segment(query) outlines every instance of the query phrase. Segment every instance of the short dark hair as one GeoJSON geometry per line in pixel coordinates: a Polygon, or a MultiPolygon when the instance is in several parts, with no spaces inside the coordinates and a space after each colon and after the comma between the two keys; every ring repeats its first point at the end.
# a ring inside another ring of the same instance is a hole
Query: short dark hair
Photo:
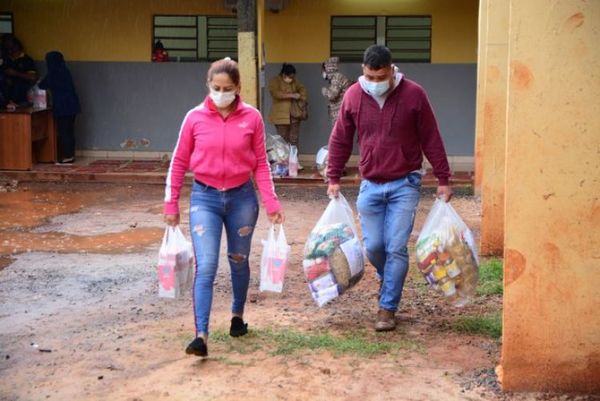
{"type": "Polygon", "coordinates": [[[237,62],[227,57],[226,58],[218,60],[212,63],[209,69],[207,75],[207,79],[209,83],[212,80],[213,76],[217,74],[224,73],[228,75],[231,80],[236,86],[240,86],[240,73],[239,68],[237,62]]]}
{"type": "Polygon", "coordinates": [[[283,63],[280,74],[288,76],[296,74],[296,70],[294,66],[291,64],[283,63]]]}
{"type": "Polygon", "coordinates": [[[390,50],[386,47],[382,45],[371,45],[365,50],[363,58],[363,65],[369,68],[374,70],[378,70],[382,68],[390,66],[392,63],[392,56],[390,50]]]}

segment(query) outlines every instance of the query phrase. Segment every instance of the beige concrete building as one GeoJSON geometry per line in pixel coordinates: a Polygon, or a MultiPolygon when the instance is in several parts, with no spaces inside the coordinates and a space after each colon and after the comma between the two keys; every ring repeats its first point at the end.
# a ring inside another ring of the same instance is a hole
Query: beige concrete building
{"type": "Polygon", "coordinates": [[[598,95],[600,91],[600,2],[580,0],[528,0],[481,0],[481,10],[477,128],[477,173],[483,207],[481,249],[488,253],[504,253],[505,275],[501,371],[503,389],[510,390],[570,391],[592,393],[600,392],[600,103],[598,95]]]}

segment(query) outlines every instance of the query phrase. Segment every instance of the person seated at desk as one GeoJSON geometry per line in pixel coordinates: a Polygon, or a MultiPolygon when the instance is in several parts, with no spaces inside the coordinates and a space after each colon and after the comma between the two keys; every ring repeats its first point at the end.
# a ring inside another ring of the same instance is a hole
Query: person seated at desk
{"type": "Polygon", "coordinates": [[[28,104],[27,93],[35,83],[37,79],[37,73],[33,59],[24,53],[24,49],[20,41],[14,37],[9,40],[9,47],[10,57],[4,61],[4,73],[6,77],[8,96],[9,100],[19,105],[28,104]]]}

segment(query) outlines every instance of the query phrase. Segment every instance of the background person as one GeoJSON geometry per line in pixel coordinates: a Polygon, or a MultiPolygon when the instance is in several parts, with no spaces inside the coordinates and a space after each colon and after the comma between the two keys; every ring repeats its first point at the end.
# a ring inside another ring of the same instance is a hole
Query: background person
{"type": "Polygon", "coordinates": [[[239,95],[241,86],[238,64],[230,59],[222,59],[211,64],[206,78],[209,94],[201,104],[188,112],[184,119],[167,176],[164,211],[166,224],[177,225],[180,220],[178,202],[186,170],[191,170],[194,174],[190,205],[190,229],[195,252],[196,270],[193,290],[196,337],[186,348],[186,353],[206,357],[209,331],[209,321],[213,295],[213,285],[218,266],[221,235],[224,226],[227,237],[227,251],[231,274],[233,296],[230,335],[235,337],[247,334],[247,324],[242,320],[250,278],[249,258],[252,238],[259,213],[259,207],[252,179],[253,176],[269,218],[272,224],[283,223],[284,216],[273,186],[266,155],[264,125],[260,112],[242,101],[239,95]]]}
{"type": "Polygon", "coordinates": [[[322,88],[322,94],[328,99],[328,113],[332,127],[335,125],[343,97],[347,89],[351,86],[352,82],[346,76],[339,72],[339,57],[331,57],[322,64],[322,78],[330,82],[328,86],[322,88]]]}
{"type": "Polygon", "coordinates": [[[375,266],[381,283],[378,312],[374,330],[381,331],[393,330],[396,325],[395,316],[401,297],[408,268],[408,256],[407,245],[413,225],[420,194],[423,153],[427,157],[438,180],[437,195],[448,202],[453,194],[448,183],[450,174],[447,157],[435,117],[425,91],[420,85],[404,77],[392,64],[391,52],[385,46],[373,45],[365,50],[362,68],[363,74],[356,83],[349,88],[344,97],[338,118],[329,141],[327,175],[329,179],[328,195],[338,196],[342,171],[352,152],[354,133],[357,132],[360,157],[359,168],[362,179],[357,203],[368,260],[375,266]]]}
{"type": "Polygon", "coordinates": [[[307,95],[305,87],[296,77],[296,70],[293,65],[284,63],[279,74],[271,79],[268,86],[272,99],[272,105],[269,117],[270,122],[274,124],[279,135],[287,142],[298,147],[299,143],[299,138],[300,120],[291,117],[290,112],[291,103],[292,99],[298,99],[306,101],[307,95]]]}
{"type": "Polygon", "coordinates": [[[37,80],[37,73],[33,59],[24,53],[24,49],[20,41],[14,37],[9,37],[7,45],[10,56],[5,61],[4,71],[7,84],[8,100],[18,104],[28,104],[27,94],[37,80]]]}
{"type": "Polygon", "coordinates": [[[39,88],[49,90],[52,100],[52,110],[56,121],[58,145],[58,163],[63,164],[73,163],[75,155],[75,135],[74,128],[76,116],[81,112],[80,102],[77,94],[75,88],[71,74],[65,63],[62,53],[56,51],[52,51],[47,53],[45,57],[47,69],[47,74],[38,84],[39,88]]]}

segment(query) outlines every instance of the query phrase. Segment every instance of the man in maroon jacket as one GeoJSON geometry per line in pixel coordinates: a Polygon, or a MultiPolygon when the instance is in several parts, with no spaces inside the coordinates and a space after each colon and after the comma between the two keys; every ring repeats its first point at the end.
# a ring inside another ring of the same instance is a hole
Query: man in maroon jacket
{"type": "Polygon", "coordinates": [[[380,331],[393,330],[396,325],[395,316],[400,301],[408,267],[407,243],[412,230],[421,187],[423,153],[427,157],[438,180],[437,196],[448,202],[453,193],[448,183],[450,172],[446,154],[433,111],[423,88],[416,83],[405,78],[392,63],[391,53],[385,46],[373,45],[366,49],[363,60],[363,75],[346,92],[337,121],[330,136],[327,175],[329,179],[328,195],[337,197],[340,189],[340,179],[343,169],[351,154],[355,132],[357,133],[360,156],[359,169],[362,179],[357,203],[368,260],[375,266],[381,283],[379,305],[375,330],[380,331]]]}

